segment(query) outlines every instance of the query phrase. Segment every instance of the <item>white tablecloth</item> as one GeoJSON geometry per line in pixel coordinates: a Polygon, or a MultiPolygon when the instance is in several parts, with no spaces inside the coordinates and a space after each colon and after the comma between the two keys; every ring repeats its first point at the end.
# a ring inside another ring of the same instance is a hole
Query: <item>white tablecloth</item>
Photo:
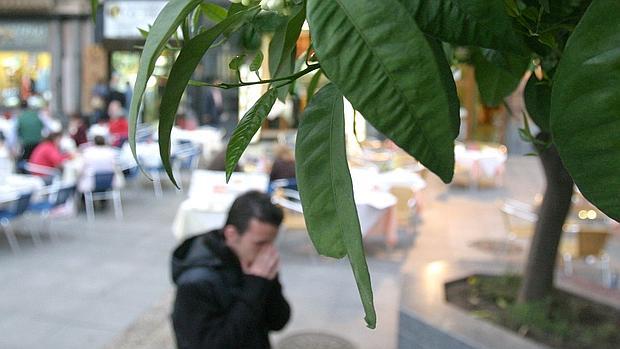
{"type": "Polygon", "coordinates": [[[426,182],[415,172],[402,169],[398,169],[380,174],[376,168],[352,168],[351,171],[355,200],[362,232],[366,233],[381,217],[385,213],[387,209],[396,205],[398,199],[388,191],[394,187],[410,187],[414,192],[418,192],[426,187],[426,182]]]}
{"type": "Polygon", "coordinates": [[[0,202],[5,202],[15,200],[22,194],[30,192],[36,192],[45,186],[43,179],[37,176],[17,174],[11,174],[0,179],[0,202]]]}
{"type": "Polygon", "coordinates": [[[223,147],[222,139],[223,135],[221,130],[210,127],[204,127],[194,130],[184,130],[176,127],[172,129],[171,138],[173,143],[178,143],[182,141],[188,141],[195,145],[199,145],[202,149],[202,156],[209,162],[223,147]]]}
{"type": "Polygon", "coordinates": [[[478,149],[467,148],[464,144],[457,144],[455,147],[455,162],[464,169],[469,170],[480,170],[482,175],[486,177],[494,177],[503,166],[507,159],[506,153],[499,148],[483,146],[478,149]]]}
{"type": "Polygon", "coordinates": [[[180,206],[175,217],[172,228],[174,236],[179,240],[214,229],[223,227],[229,209],[236,197],[245,192],[252,190],[266,191],[269,179],[268,175],[260,173],[233,173],[230,182],[226,185],[225,172],[215,171],[197,170],[193,172],[188,197],[180,206]]]}

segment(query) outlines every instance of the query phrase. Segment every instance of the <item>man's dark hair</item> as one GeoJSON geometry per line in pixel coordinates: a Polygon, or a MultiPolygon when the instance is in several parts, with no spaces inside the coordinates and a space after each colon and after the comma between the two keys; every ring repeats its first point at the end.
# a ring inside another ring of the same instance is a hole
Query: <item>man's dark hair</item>
{"type": "Polygon", "coordinates": [[[94,141],[95,145],[99,146],[103,146],[106,145],[106,141],[104,137],[100,135],[96,135],[94,138],[94,141]]]}
{"type": "Polygon", "coordinates": [[[258,191],[249,191],[236,198],[229,211],[226,225],[231,225],[237,228],[239,234],[243,234],[247,230],[250,220],[254,218],[261,222],[273,225],[279,227],[283,219],[283,213],[281,209],[273,204],[269,196],[258,191]]]}

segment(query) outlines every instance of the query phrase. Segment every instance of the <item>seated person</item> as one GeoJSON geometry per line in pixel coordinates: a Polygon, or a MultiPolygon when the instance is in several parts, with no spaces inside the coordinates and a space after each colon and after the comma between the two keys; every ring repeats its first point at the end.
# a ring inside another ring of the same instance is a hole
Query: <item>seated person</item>
{"type": "MultiPolygon", "coordinates": [[[[62,137],[62,133],[58,132],[52,132],[38,145],[34,149],[29,159],[29,163],[50,168],[61,170],[64,162],[71,157],[70,155],[62,153],[59,146],[62,137]]],[[[32,174],[40,176],[49,176],[49,173],[37,173],[35,170],[32,174]]]]}
{"type": "MultiPolygon", "coordinates": [[[[225,171],[226,169],[226,154],[227,148],[225,145],[222,150],[215,155],[215,156],[208,165],[207,169],[211,171],[225,171]]],[[[233,172],[243,172],[243,170],[239,164],[238,162],[233,172]]]]}
{"type": "Polygon", "coordinates": [[[129,127],[128,122],[125,116],[125,112],[121,105],[119,101],[112,101],[108,109],[110,117],[109,125],[109,130],[111,141],[111,145],[115,147],[121,147],[128,138],[128,131],[129,127]]]}
{"type": "Polygon", "coordinates": [[[288,180],[289,184],[285,188],[297,190],[295,175],[296,177],[295,168],[295,159],[292,150],[286,146],[282,145],[277,145],[275,151],[275,159],[271,168],[270,175],[269,192],[273,192],[274,188],[273,182],[277,180],[288,180]]]}
{"type": "Polygon", "coordinates": [[[172,258],[172,278],[177,287],[172,319],[178,349],[189,349],[270,348],[269,333],[284,328],[290,317],[290,307],[283,295],[278,279],[279,255],[274,243],[283,217],[282,211],[271,203],[270,197],[254,190],[238,197],[231,206],[224,228],[186,239],[174,252],[172,258]]]}
{"type": "Polygon", "coordinates": [[[81,145],[88,142],[87,135],[88,127],[83,117],[78,113],[73,113],[69,122],[69,133],[71,137],[74,141],[75,145],[79,147],[81,145]]]}
{"type": "Polygon", "coordinates": [[[82,154],[83,167],[80,176],[78,184],[78,190],[81,192],[88,192],[94,190],[95,183],[94,180],[94,175],[97,173],[115,173],[113,186],[117,187],[122,186],[123,176],[119,174],[117,162],[118,152],[117,150],[107,145],[104,137],[100,135],[94,136],[94,145],[89,147],[85,148],[82,154]]]}
{"type": "Polygon", "coordinates": [[[105,115],[98,118],[97,123],[93,124],[89,129],[87,135],[88,141],[94,141],[94,137],[98,135],[103,136],[106,141],[110,138],[109,119],[105,115]]]}

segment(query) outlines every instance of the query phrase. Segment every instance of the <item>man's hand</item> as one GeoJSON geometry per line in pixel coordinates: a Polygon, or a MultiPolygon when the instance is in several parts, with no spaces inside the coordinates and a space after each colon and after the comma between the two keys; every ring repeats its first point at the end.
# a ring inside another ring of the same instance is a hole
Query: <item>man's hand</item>
{"type": "Polygon", "coordinates": [[[261,249],[253,263],[249,265],[242,265],[243,272],[248,275],[252,275],[264,278],[269,280],[273,280],[277,274],[279,269],[279,254],[277,250],[272,244],[261,249]]]}

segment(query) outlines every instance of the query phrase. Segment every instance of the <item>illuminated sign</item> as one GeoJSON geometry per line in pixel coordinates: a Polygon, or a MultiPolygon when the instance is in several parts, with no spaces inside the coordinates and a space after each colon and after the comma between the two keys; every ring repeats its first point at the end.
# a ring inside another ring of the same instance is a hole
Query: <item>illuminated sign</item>
{"type": "Polygon", "coordinates": [[[167,1],[105,1],[103,4],[103,35],[105,39],[138,39],[142,38],[138,29],[148,29],[148,26],[153,23],[159,13],[165,5],[167,1]]]}

